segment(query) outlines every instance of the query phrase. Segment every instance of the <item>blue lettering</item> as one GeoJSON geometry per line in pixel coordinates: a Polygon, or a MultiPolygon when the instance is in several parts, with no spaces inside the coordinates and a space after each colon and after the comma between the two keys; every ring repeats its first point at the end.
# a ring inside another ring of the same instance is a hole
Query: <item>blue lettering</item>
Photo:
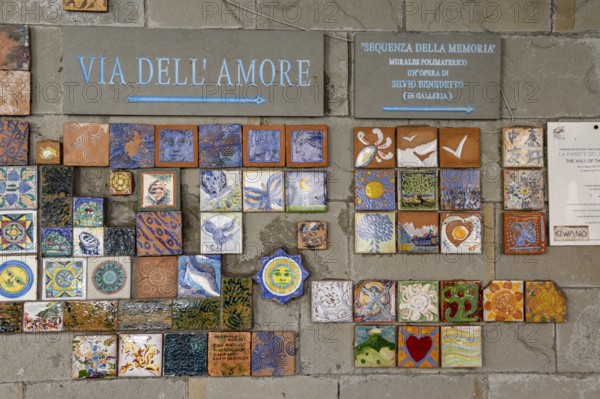
{"type": "Polygon", "coordinates": [[[284,78],[286,79],[289,86],[293,86],[293,84],[289,77],[288,73],[290,72],[291,68],[291,63],[287,60],[280,60],[280,85],[282,86],[286,86],[286,84],[284,80],[284,78]]]}
{"type": "Polygon", "coordinates": [[[115,84],[114,79],[116,78],[114,77],[119,77],[121,81],[121,84],[126,84],[123,73],[119,58],[120,57],[116,57],[110,81],[110,84],[115,84]]]}
{"type": "Polygon", "coordinates": [[[260,67],[260,79],[263,85],[267,86],[271,86],[274,82],[276,77],[276,68],[274,63],[269,59],[266,59],[261,62],[260,67]],[[264,76],[264,68],[266,63],[269,63],[271,66],[271,78],[268,84],[267,81],[266,83],[264,76]]]}
{"type": "Polygon", "coordinates": [[[157,85],[166,85],[170,84],[170,79],[168,76],[168,68],[170,60],[169,58],[157,58],[158,68],[158,80],[157,85]],[[167,78],[166,82],[165,80],[164,82],[163,78],[167,78]]]}
{"type": "Polygon", "coordinates": [[[299,73],[298,71],[299,79],[299,86],[302,87],[310,86],[311,85],[311,81],[310,79],[307,83],[303,83],[304,79],[303,77],[305,76],[308,78],[309,74],[310,62],[310,60],[298,60],[298,65],[299,73]]]}
{"type": "Polygon", "coordinates": [[[95,57],[90,57],[90,62],[89,66],[86,71],[85,63],[85,59],[88,57],[82,56],[77,56],[80,66],[80,67],[84,81],[84,84],[88,84],[90,79],[92,68],[94,63],[95,57]]]}
{"type": "Polygon", "coordinates": [[[217,85],[221,86],[221,79],[225,77],[227,80],[227,85],[230,86],[232,85],[230,74],[228,69],[227,60],[223,59],[223,61],[219,76],[217,81],[217,85]]]}
{"type": "Polygon", "coordinates": [[[186,85],[187,83],[187,78],[182,82],[179,81],[179,68],[180,58],[174,58],[175,68],[175,85],[186,85]]]}
{"type": "Polygon", "coordinates": [[[142,58],[138,57],[138,80],[137,84],[142,85],[147,85],[153,80],[154,70],[153,64],[150,59],[146,58],[142,58]],[[148,77],[145,81],[143,78],[144,74],[143,73],[143,66],[144,62],[148,67],[148,77]]]}
{"type": "MultiPolygon", "coordinates": [[[[203,77],[201,81],[202,82],[197,82],[196,78],[197,74],[196,68],[197,60],[195,57],[193,60],[192,58],[192,85],[196,86],[200,85],[204,85],[204,82],[205,78],[203,77]]],[[[204,73],[206,70],[206,58],[202,58],[203,64],[204,73]]]]}
{"type": "Polygon", "coordinates": [[[238,67],[238,81],[237,86],[242,86],[242,81],[246,85],[256,85],[255,80],[255,66],[256,60],[252,59],[245,74],[243,62],[241,59],[237,59],[238,67]]]}

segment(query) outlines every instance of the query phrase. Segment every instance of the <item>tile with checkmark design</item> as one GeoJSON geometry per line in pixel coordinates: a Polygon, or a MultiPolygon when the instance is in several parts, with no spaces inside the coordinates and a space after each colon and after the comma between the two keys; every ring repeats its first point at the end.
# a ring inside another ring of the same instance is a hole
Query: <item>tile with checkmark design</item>
{"type": "Polygon", "coordinates": [[[441,168],[476,168],[480,167],[480,132],[479,128],[442,128],[439,132],[439,163],[441,168]]]}

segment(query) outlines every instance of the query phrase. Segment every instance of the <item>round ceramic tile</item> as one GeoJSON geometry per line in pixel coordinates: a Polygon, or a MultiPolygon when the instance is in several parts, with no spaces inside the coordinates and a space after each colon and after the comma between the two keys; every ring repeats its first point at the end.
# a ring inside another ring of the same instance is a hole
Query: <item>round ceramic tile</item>
{"type": "Polygon", "coordinates": [[[108,295],[120,292],[125,286],[127,279],[127,274],[123,265],[115,261],[107,261],[99,264],[94,270],[92,275],[92,279],[94,286],[100,293],[108,295]]]}
{"type": "Polygon", "coordinates": [[[32,288],[34,281],[34,275],[30,266],[23,262],[16,260],[10,260],[0,264],[0,295],[4,297],[13,299],[21,297],[25,294],[32,288]]]}

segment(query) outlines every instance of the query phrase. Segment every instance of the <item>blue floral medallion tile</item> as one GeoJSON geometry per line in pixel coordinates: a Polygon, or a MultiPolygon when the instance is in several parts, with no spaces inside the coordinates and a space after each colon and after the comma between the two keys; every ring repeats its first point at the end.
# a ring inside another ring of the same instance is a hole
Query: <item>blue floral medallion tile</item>
{"type": "Polygon", "coordinates": [[[328,208],[327,201],[326,171],[290,171],[286,173],[286,212],[326,212],[328,208]]]}
{"type": "Polygon", "coordinates": [[[86,299],[86,269],[87,267],[85,259],[71,258],[64,258],[48,259],[43,260],[43,272],[44,270],[42,297],[43,300],[69,300],[86,299]]]}
{"type": "Polygon", "coordinates": [[[242,166],[242,155],[241,124],[209,124],[209,125],[199,125],[199,164],[200,168],[233,168],[242,166]]]}
{"type": "Polygon", "coordinates": [[[394,170],[355,170],[355,210],[395,210],[396,206],[396,198],[395,175],[394,170]]]}
{"type": "Polygon", "coordinates": [[[72,256],[73,246],[73,230],[70,228],[42,228],[40,247],[42,257],[68,257],[72,256]]]}
{"type": "Polygon", "coordinates": [[[202,376],[207,374],[207,352],[208,344],[207,333],[202,332],[198,333],[168,333],[164,335],[163,376],[202,376]]]}
{"type": "Polygon", "coordinates": [[[140,168],[153,168],[155,155],[154,152],[155,148],[154,139],[155,133],[153,125],[145,124],[136,124],[120,123],[120,124],[110,124],[110,168],[117,168],[133,169],[140,168]]]}
{"type": "Polygon", "coordinates": [[[185,298],[205,298],[220,297],[221,293],[221,255],[197,255],[195,256],[180,256],[178,262],[178,297],[185,298]]]}
{"type": "Polygon", "coordinates": [[[37,209],[37,170],[35,166],[18,166],[16,167],[0,167],[0,209],[37,209]]]}
{"type": "Polygon", "coordinates": [[[101,197],[75,197],[73,200],[73,227],[99,227],[103,226],[104,218],[104,199],[101,197]]]}

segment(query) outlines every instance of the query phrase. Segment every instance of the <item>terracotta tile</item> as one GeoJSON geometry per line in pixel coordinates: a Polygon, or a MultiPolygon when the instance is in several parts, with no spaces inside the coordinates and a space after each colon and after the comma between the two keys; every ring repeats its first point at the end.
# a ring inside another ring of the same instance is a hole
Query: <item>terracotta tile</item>
{"type": "Polygon", "coordinates": [[[288,167],[326,167],[328,164],[328,129],[326,125],[286,125],[286,159],[288,167]]]}
{"type": "Polygon", "coordinates": [[[64,331],[115,331],[117,328],[117,307],[118,305],[116,301],[68,301],[64,303],[64,331]]]}
{"type": "Polygon", "coordinates": [[[439,343],[439,327],[419,326],[398,326],[398,367],[403,368],[439,368],[439,363],[440,350],[439,343]]]}
{"type": "Polygon", "coordinates": [[[128,171],[115,171],[111,170],[109,178],[109,195],[131,195],[133,192],[133,174],[128,171]]]}
{"type": "Polygon", "coordinates": [[[182,252],[182,216],[180,211],[149,211],[137,213],[137,220],[136,228],[137,236],[137,256],[151,256],[180,255],[182,252]]]}
{"type": "Polygon", "coordinates": [[[48,165],[60,165],[62,157],[62,143],[58,141],[45,140],[36,142],[36,163],[39,165],[45,164],[48,165]]]}
{"type": "Polygon", "coordinates": [[[298,249],[317,250],[324,250],[328,249],[328,223],[324,221],[307,221],[303,222],[298,222],[297,227],[298,232],[297,237],[298,241],[298,249]]]}
{"type": "Polygon", "coordinates": [[[439,214],[436,212],[398,212],[398,252],[403,253],[435,253],[439,252],[439,214]]]}
{"type": "Polygon", "coordinates": [[[546,233],[545,214],[542,212],[505,212],[503,215],[503,246],[505,254],[542,254],[546,253],[546,233]]]}
{"type": "Polygon", "coordinates": [[[155,166],[160,167],[194,168],[198,166],[198,127],[190,125],[157,125],[155,128],[155,166]]]}
{"type": "Polygon", "coordinates": [[[379,281],[373,280],[365,280],[357,282],[354,288],[354,323],[367,323],[394,322],[396,319],[396,285],[394,281],[386,280],[379,281]]]}
{"type": "Polygon", "coordinates": [[[295,375],[296,344],[295,346],[295,333],[290,331],[272,331],[267,332],[252,332],[252,376],[267,376],[272,377],[295,375]]]}
{"type": "Polygon", "coordinates": [[[442,280],[440,284],[441,322],[454,322],[458,323],[477,322],[481,321],[482,315],[482,306],[481,281],[469,280],[442,280]]]}
{"type": "Polygon", "coordinates": [[[65,11],[93,12],[108,12],[108,0],[63,0],[63,7],[65,11]]]}
{"type": "Polygon", "coordinates": [[[0,115],[13,116],[23,116],[30,115],[31,97],[31,76],[30,72],[24,71],[4,71],[0,70],[0,87],[2,87],[2,92],[0,96],[0,115]]]}
{"type": "Polygon", "coordinates": [[[249,376],[251,371],[251,332],[208,332],[208,376],[249,376]]]}
{"type": "Polygon", "coordinates": [[[285,166],[286,162],[285,139],[285,127],[282,125],[243,125],[243,165],[246,167],[280,167],[285,166]]]}
{"type": "Polygon", "coordinates": [[[354,129],[354,159],[356,168],[394,168],[396,164],[395,154],[396,150],[395,141],[396,136],[394,128],[377,128],[359,127],[354,129]]]}
{"type": "Polygon", "coordinates": [[[355,325],[355,331],[354,354],[354,367],[359,368],[391,368],[396,367],[396,353],[397,351],[396,326],[355,325]]]}
{"type": "Polygon", "coordinates": [[[28,165],[29,134],[29,123],[15,120],[5,120],[0,120],[0,165],[28,165]]]}
{"type": "Polygon", "coordinates": [[[565,323],[567,320],[567,298],[563,291],[553,281],[525,281],[525,321],[529,323],[565,323]]]}
{"type": "Polygon", "coordinates": [[[14,25],[4,24],[0,26],[0,53],[0,69],[7,70],[17,70],[28,71],[30,68],[30,56],[29,33],[29,29],[27,25],[14,25]]]}
{"type": "Polygon", "coordinates": [[[439,159],[441,168],[480,168],[480,132],[479,128],[440,128],[439,133],[439,159]]]}
{"type": "Polygon", "coordinates": [[[396,131],[397,155],[397,166],[403,168],[432,167],[438,167],[438,129],[430,127],[398,127],[396,131]]]}
{"type": "Polygon", "coordinates": [[[441,326],[441,363],[443,368],[478,368],[482,367],[482,335],[481,326],[441,326]]]}
{"type": "Polygon", "coordinates": [[[515,322],[520,321],[524,321],[524,281],[493,280],[483,291],[483,321],[515,322]]]}
{"type": "Polygon", "coordinates": [[[92,166],[96,167],[109,166],[109,125],[97,123],[80,123],[72,122],[64,124],[63,134],[64,156],[64,164],[71,166],[92,166]]]}
{"type": "Polygon", "coordinates": [[[162,256],[160,257],[140,257],[136,258],[136,293],[135,297],[140,299],[159,298],[176,298],[178,290],[178,259],[174,256],[162,256]]]}

